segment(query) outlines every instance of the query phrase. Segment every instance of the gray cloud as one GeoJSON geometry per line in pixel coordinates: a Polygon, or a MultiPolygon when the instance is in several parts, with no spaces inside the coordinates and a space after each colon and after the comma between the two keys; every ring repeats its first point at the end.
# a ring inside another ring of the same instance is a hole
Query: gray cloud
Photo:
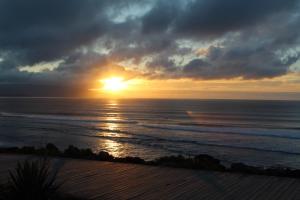
{"type": "Polygon", "coordinates": [[[289,72],[291,65],[297,62],[300,56],[300,50],[299,48],[300,40],[299,36],[300,30],[297,25],[300,21],[300,16],[289,18],[289,22],[285,22],[286,18],[280,18],[283,16],[278,16],[278,18],[268,21],[257,26],[239,31],[238,34],[227,37],[220,45],[220,48],[212,45],[208,50],[204,64],[197,59],[193,60],[185,66],[181,75],[196,78],[209,79],[241,77],[245,79],[253,79],[270,78],[283,75],[289,72]]]}
{"type": "Polygon", "coordinates": [[[85,45],[102,35],[107,27],[107,20],[102,13],[106,5],[105,1],[86,0],[88,1],[76,0],[71,2],[55,0],[48,1],[28,0],[29,1],[16,0],[12,1],[8,0],[2,0],[0,3],[0,50],[5,51],[12,52],[13,56],[18,57],[23,64],[32,64],[43,61],[49,61],[66,56],[69,52],[82,45],[85,45]]]}
{"type": "Polygon", "coordinates": [[[286,12],[289,12],[294,9],[298,2],[297,0],[283,1],[285,0],[253,0],[249,1],[235,0],[229,0],[225,1],[217,0],[201,0],[199,1],[193,1],[187,5],[185,10],[184,10],[176,21],[175,31],[184,34],[199,35],[204,35],[208,37],[223,34],[229,31],[232,31],[258,24],[274,15],[286,12]]]}
{"type": "Polygon", "coordinates": [[[88,80],[112,69],[126,72],[125,67],[131,66],[119,66],[118,62],[131,60],[137,65],[145,64],[146,70],[136,71],[132,74],[143,74],[150,78],[177,78],[212,79],[241,77],[245,79],[253,79],[270,78],[283,75],[289,72],[291,66],[299,60],[300,34],[299,0],[254,0],[250,1],[236,0],[191,0],[187,1],[179,0],[173,1],[163,0],[149,1],[125,0],[104,1],[92,0],[74,0],[70,1],[52,0],[30,0],[26,1],[18,0],[0,0],[0,95],[22,94],[26,85],[31,88],[30,95],[49,90],[49,94],[56,93],[51,88],[61,88],[60,95],[67,91],[63,87],[71,90],[84,87],[88,80]],[[51,62],[62,60],[59,66],[52,71],[44,71],[36,74],[18,71],[18,67],[37,64],[43,62],[51,62]],[[199,55],[194,51],[198,48],[207,48],[205,54],[199,55]],[[189,41],[189,46],[182,46],[179,41],[189,41]],[[119,22],[115,17],[122,18],[119,22]],[[110,64],[115,61],[115,65],[110,64]]]}
{"type": "Polygon", "coordinates": [[[176,1],[158,1],[158,2],[146,15],[142,17],[143,31],[143,33],[148,34],[160,33],[165,32],[167,28],[171,26],[173,22],[177,17],[179,13],[180,9],[178,5],[179,2],[175,0],[176,1]]]}

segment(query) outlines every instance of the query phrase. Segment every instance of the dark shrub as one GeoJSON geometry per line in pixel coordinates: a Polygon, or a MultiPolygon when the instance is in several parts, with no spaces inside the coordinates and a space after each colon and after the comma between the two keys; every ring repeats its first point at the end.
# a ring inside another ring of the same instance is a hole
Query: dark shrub
{"type": "Polygon", "coordinates": [[[177,166],[177,167],[186,165],[186,160],[183,156],[179,155],[180,156],[168,156],[159,158],[154,161],[155,164],[160,165],[173,166],[177,166]]]}
{"type": "Polygon", "coordinates": [[[274,176],[290,177],[295,178],[300,178],[300,170],[295,170],[285,167],[281,166],[277,166],[275,167],[271,167],[264,170],[264,174],[274,176]]]}
{"type": "Polygon", "coordinates": [[[21,150],[17,147],[9,147],[5,148],[0,148],[0,153],[17,153],[21,150]]]}
{"type": "Polygon", "coordinates": [[[28,154],[34,154],[36,152],[35,147],[29,146],[25,146],[21,148],[20,151],[21,153],[28,154]]]}
{"type": "Polygon", "coordinates": [[[192,158],[186,158],[182,156],[175,156],[163,157],[158,159],[154,161],[155,164],[160,165],[164,165],[168,166],[185,168],[198,169],[210,170],[225,171],[226,168],[222,165],[221,165],[219,160],[207,155],[199,155],[192,158]]]}
{"type": "Polygon", "coordinates": [[[292,172],[292,176],[296,178],[300,178],[300,171],[298,168],[297,170],[295,170],[292,172]]]}
{"type": "Polygon", "coordinates": [[[92,150],[88,148],[86,149],[81,149],[80,152],[81,157],[86,158],[92,158],[96,155],[92,152],[92,150]]]}
{"type": "Polygon", "coordinates": [[[205,154],[201,154],[196,156],[195,155],[194,160],[196,163],[201,162],[207,162],[215,164],[220,164],[220,160],[217,159],[211,156],[205,154]]]}
{"type": "Polygon", "coordinates": [[[72,145],[68,145],[70,146],[66,149],[65,148],[64,154],[67,156],[73,157],[77,158],[80,157],[80,149],[72,145]]]}
{"type": "Polygon", "coordinates": [[[195,167],[201,169],[211,170],[224,171],[226,169],[222,164],[221,166],[220,160],[217,159],[211,156],[203,154],[202,154],[195,156],[193,160],[195,167]]]}
{"type": "Polygon", "coordinates": [[[53,144],[49,143],[43,148],[36,149],[30,146],[26,146],[21,148],[16,147],[6,148],[0,148],[0,153],[11,153],[28,154],[46,156],[59,156],[75,158],[88,159],[117,162],[132,163],[152,165],[161,165],[182,168],[209,170],[232,172],[236,172],[250,174],[277,176],[289,177],[296,178],[300,178],[300,169],[292,169],[282,166],[278,166],[267,168],[252,166],[247,165],[242,163],[233,163],[230,168],[226,168],[221,164],[220,160],[213,157],[205,154],[201,154],[194,157],[189,157],[187,158],[181,155],[177,156],[172,156],[162,157],[155,160],[149,161],[145,161],[138,157],[130,157],[116,158],[105,151],[101,151],[97,154],[93,153],[91,149],[80,149],[72,145],[69,146],[63,153],[53,144]]]}
{"type": "Polygon", "coordinates": [[[123,158],[115,158],[115,161],[119,162],[132,163],[140,164],[144,164],[145,162],[144,160],[138,157],[127,157],[123,158]]]}
{"type": "Polygon", "coordinates": [[[241,163],[233,163],[231,166],[230,171],[245,173],[258,174],[262,174],[264,173],[264,169],[259,167],[249,166],[245,164],[241,163]]]}
{"type": "Polygon", "coordinates": [[[72,145],[70,145],[66,150],[65,148],[64,155],[64,156],[76,158],[77,158],[94,159],[96,156],[92,151],[91,149],[80,149],[72,145]]]}
{"type": "Polygon", "coordinates": [[[61,152],[59,150],[54,144],[50,143],[49,142],[46,146],[46,151],[48,155],[54,155],[52,156],[60,155],[61,152]]]}
{"type": "Polygon", "coordinates": [[[54,199],[59,186],[56,182],[56,173],[51,173],[48,162],[44,160],[42,161],[29,161],[27,160],[22,163],[18,163],[16,169],[13,171],[9,171],[10,179],[6,187],[2,198],[6,200],[45,200],[54,199]]]}
{"type": "Polygon", "coordinates": [[[99,160],[106,161],[110,161],[114,159],[114,157],[107,152],[103,151],[100,151],[97,156],[98,161],[99,160]]]}

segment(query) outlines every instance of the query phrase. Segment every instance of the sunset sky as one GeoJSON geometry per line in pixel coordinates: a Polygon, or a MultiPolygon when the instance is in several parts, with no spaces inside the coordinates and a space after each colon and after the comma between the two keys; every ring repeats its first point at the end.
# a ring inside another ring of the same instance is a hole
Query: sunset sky
{"type": "Polygon", "coordinates": [[[86,97],[158,98],[201,98],[234,99],[287,99],[300,100],[300,0],[173,0],[62,0],[0,0],[0,96],[43,96],[58,97],[63,96],[86,97]]]}

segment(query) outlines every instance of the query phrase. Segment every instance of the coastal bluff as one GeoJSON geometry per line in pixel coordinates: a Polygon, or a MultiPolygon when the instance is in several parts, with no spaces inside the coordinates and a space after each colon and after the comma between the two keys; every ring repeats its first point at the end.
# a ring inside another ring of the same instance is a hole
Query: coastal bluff
{"type": "MultiPolygon", "coordinates": [[[[172,168],[168,167],[139,165],[135,164],[109,162],[62,158],[52,158],[53,166],[59,169],[58,179],[64,182],[62,190],[73,195],[90,199],[188,199],[218,199],[222,200],[243,199],[258,199],[265,200],[269,199],[276,200],[300,200],[300,180],[298,179],[268,176],[258,175],[252,175],[196,170],[172,168]]],[[[8,175],[8,170],[14,168],[17,162],[32,157],[27,155],[0,154],[0,181],[4,182],[8,175]]]]}

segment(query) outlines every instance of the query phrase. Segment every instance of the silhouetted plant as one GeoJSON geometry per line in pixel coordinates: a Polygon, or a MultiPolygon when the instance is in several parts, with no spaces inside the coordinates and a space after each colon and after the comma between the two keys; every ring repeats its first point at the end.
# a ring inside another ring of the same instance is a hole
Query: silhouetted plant
{"type": "Polygon", "coordinates": [[[220,162],[219,160],[212,157],[208,155],[201,154],[192,158],[186,158],[180,155],[178,156],[172,156],[162,157],[158,159],[157,159],[153,162],[152,163],[156,165],[163,165],[168,166],[185,168],[198,169],[208,170],[225,171],[226,169],[220,162]]]}
{"type": "Polygon", "coordinates": [[[114,158],[114,161],[117,162],[131,163],[140,164],[145,164],[145,160],[142,159],[138,157],[133,157],[127,156],[129,157],[119,158],[114,158]]]}
{"type": "Polygon", "coordinates": [[[98,154],[94,153],[91,149],[81,149],[71,145],[63,152],[58,149],[54,144],[49,143],[45,148],[41,148],[37,149],[29,146],[20,148],[16,147],[0,148],[0,153],[8,153],[29,154],[43,156],[56,156],[76,158],[85,159],[107,161],[114,162],[133,163],[151,165],[161,165],[173,167],[195,169],[222,171],[238,173],[255,174],[261,175],[278,176],[300,178],[300,169],[293,169],[281,166],[271,167],[267,168],[254,166],[250,166],[243,163],[232,163],[230,167],[226,167],[222,165],[221,161],[211,156],[205,154],[201,154],[193,157],[185,157],[180,155],[176,156],[169,156],[163,157],[150,161],[146,161],[141,158],[128,156],[129,157],[115,157],[104,151],[100,151],[98,154]]]}
{"type": "Polygon", "coordinates": [[[47,154],[51,155],[55,155],[53,156],[57,155],[61,154],[61,153],[57,147],[53,144],[52,143],[48,143],[46,146],[46,148],[47,154]]]}
{"type": "Polygon", "coordinates": [[[220,160],[217,159],[211,156],[205,154],[201,154],[196,156],[192,159],[192,161],[194,168],[208,170],[225,171],[226,168],[221,164],[220,160]]]}
{"type": "Polygon", "coordinates": [[[34,154],[36,151],[35,147],[29,146],[25,146],[21,148],[20,151],[25,154],[34,154]]]}
{"type": "Polygon", "coordinates": [[[111,161],[115,158],[107,152],[103,151],[100,151],[97,156],[98,161],[99,160],[106,161],[111,161]]]}
{"type": "Polygon", "coordinates": [[[46,160],[40,160],[30,161],[26,160],[26,161],[17,164],[17,166],[14,171],[9,171],[10,179],[8,183],[5,188],[5,191],[2,198],[6,200],[46,200],[55,199],[56,193],[60,186],[61,185],[56,183],[56,172],[52,173],[50,169],[49,164],[46,160]]]}
{"type": "Polygon", "coordinates": [[[68,145],[70,146],[66,149],[65,148],[64,155],[66,156],[76,158],[81,158],[92,159],[97,155],[93,153],[92,150],[87,148],[88,149],[80,149],[72,145],[68,145]]]}
{"type": "Polygon", "coordinates": [[[91,158],[95,157],[95,155],[92,151],[92,150],[88,148],[86,149],[80,149],[80,156],[86,158],[91,158]]]}
{"type": "Polygon", "coordinates": [[[75,157],[80,157],[80,149],[72,145],[68,145],[70,146],[66,149],[65,149],[64,153],[66,156],[75,157]]]}

